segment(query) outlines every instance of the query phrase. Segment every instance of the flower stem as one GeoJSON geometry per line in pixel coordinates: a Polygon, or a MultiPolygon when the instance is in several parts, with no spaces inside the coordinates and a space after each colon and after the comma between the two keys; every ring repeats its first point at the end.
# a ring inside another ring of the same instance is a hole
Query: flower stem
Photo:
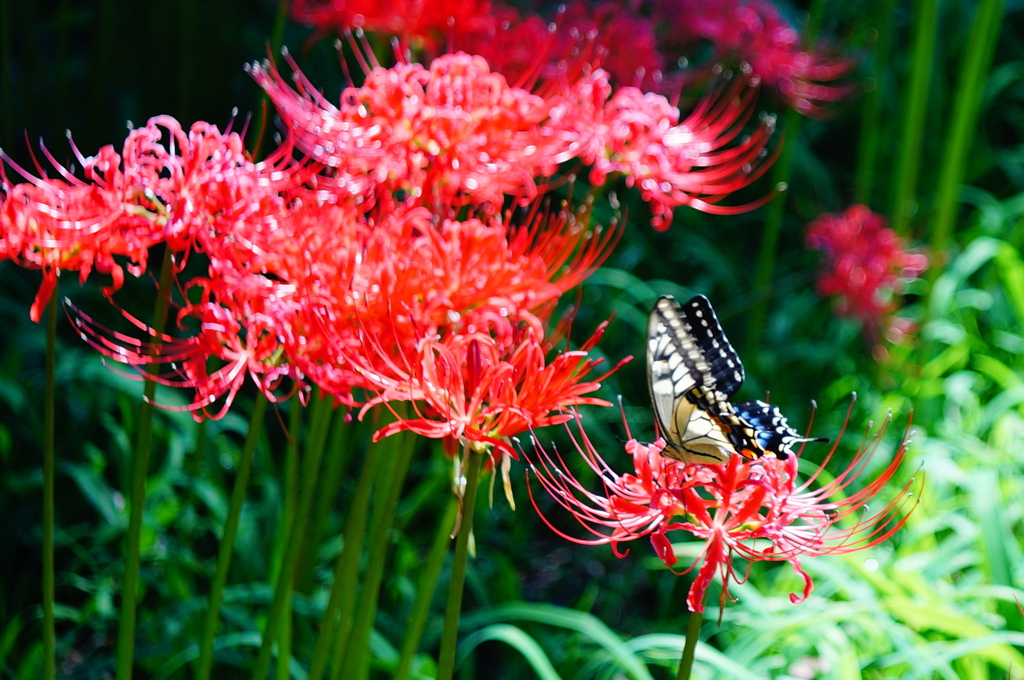
{"type": "Polygon", "coordinates": [[[207,680],[210,676],[212,666],[214,642],[224,590],[226,583],[252,463],[257,443],[262,432],[263,421],[268,401],[263,392],[259,392],[253,404],[250,422],[237,470],[235,481],[220,543],[216,570],[205,615],[196,672],[196,680],[207,680]]]}
{"type": "Polygon", "coordinates": [[[986,81],[985,75],[988,70],[1000,29],[1004,0],[983,0],[978,4],[959,79],[958,93],[954,100],[954,111],[948,134],[944,160],[941,164],[937,190],[938,203],[936,217],[932,224],[931,251],[937,254],[944,252],[947,247],[959,204],[960,195],[959,186],[963,178],[967,155],[973,139],[986,81]]]}
{"type": "MultiPolygon", "coordinates": [[[[778,246],[785,219],[785,209],[788,193],[784,192],[765,207],[765,223],[762,242],[755,269],[753,287],[755,298],[747,333],[749,356],[757,356],[767,317],[768,305],[772,295],[771,285],[774,275],[778,246]]],[[[772,169],[772,180],[774,187],[787,184],[791,176],[794,152],[803,116],[794,108],[789,108],[784,115],[782,129],[785,136],[782,149],[772,169]]],[[[823,16],[824,0],[815,0],[810,9],[804,35],[804,41],[809,44],[814,37],[823,16]]]]}
{"type": "Polygon", "coordinates": [[[343,663],[335,664],[331,678],[341,678],[343,668],[345,680],[364,680],[369,676],[370,656],[370,639],[377,608],[394,518],[417,438],[407,432],[389,436],[392,447],[383,493],[376,494],[374,511],[371,520],[369,536],[371,540],[368,551],[364,581],[361,588],[357,611],[351,629],[350,638],[344,646],[345,654],[343,663]]]}
{"type": "Polygon", "coordinates": [[[884,87],[892,39],[896,0],[877,0],[874,19],[877,23],[877,29],[871,61],[872,65],[871,76],[874,82],[874,89],[866,93],[863,99],[860,139],[855,180],[854,203],[869,205],[873,205],[874,182],[882,129],[882,106],[884,99],[884,87]]]}
{"type": "Polygon", "coordinates": [[[463,496],[463,513],[454,551],[444,625],[441,642],[436,680],[451,680],[454,670],[454,659],[462,602],[470,536],[472,532],[474,510],[477,491],[484,455],[467,449],[466,481],[463,496]]]}
{"type": "MultiPolygon", "coordinates": [[[[261,644],[253,672],[253,679],[260,680],[265,679],[269,671],[275,642],[280,629],[287,599],[291,596],[293,580],[311,506],[332,413],[330,399],[321,394],[313,403],[310,440],[305,452],[300,477],[302,485],[299,493],[295,519],[291,531],[275,590],[261,644]]],[[[288,659],[278,659],[282,663],[287,663],[288,659]]]]}
{"type": "Polygon", "coordinates": [[[351,457],[352,447],[349,442],[353,427],[341,418],[337,418],[331,433],[328,448],[330,455],[324,463],[324,471],[321,476],[316,503],[311,516],[310,529],[301,551],[299,566],[296,574],[295,587],[299,592],[309,593],[312,589],[317,554],[327,532],[332,508],[335,504],[343,480],[346,467],[351,457]]]}
{"type": "Polygon", "coordinates": [[[684,646],[677,675],[677,680],[689,680],[691,676],[692,668],[695,657],[695,651],[698,640],[703,617],[703,611],[698,612],[691,612],[689,619],[684,646]]]}
{"type": "Polygon", "coordinates": [[[911,79],[909,84],[901,135],[901,153],[897,161],[892,217],[892,225],[897,234],[905,236],[909,230],[910,220],[916,210],[915,200],[925,125],[926,108],[932,69],[940,3],[935,0],[916,3],[915,32],[911,79]]]}
{"type": "Polygon", "coordinates": [[[417,583],[416,598],[410,613],[402,644],[398,666],[393,680],[407,680],[411,670],[413,657],[418,648],[426,622],[436,583],[446,556],[453,524],[457,508],[457,502],[452,498],[437,527],[437,532],[428,554],[423,570],[417,583]]]}
{"type": "Polygon", "coordinates": [[[55,288],[49,303],[46,332],[45,377],[43,446],[43,506],[42,515],[43,607],[42,615],[43,633],[43,679],[50,680],[56,677],[55,652],[56,643],[55,626],[54,530],[55,520],[55,434],[55,357],[57,302],[58,296],[55,288]]]}
{"type": "MultiPolygon", "coordinates": [[[[765,207],[765,225],[754,276],[753,289],[755,296],[754,306],[751,312],[747,335],[748,343],[748,355],[753,357],[760,354],[759,347],[767,316],[768,303],[771,297],[771,284],[774,274],[778,246],[784,222],[787,192],[782,192],[765,207]]],[[[775,186],[786,183],[791,175],[793,152],[801,122],[801,117],[795,109],[790,109],[784,115],[783,128],[785,136],[782,149],[772,169],[772,181],[775,186]]]]}
{"type": "Polygon", "coordinates": [[[329,653],[336,644],[337,631],[341,623],[351,620],[355,605],[355,594],[366,529],[372,487],[383,456],[372,450],[365,459],[355,495],[343,530],[344,544],[336,564],[331,594],[310,665],[309,680],[321,680],[326,667],[329,653]]]}
{"type": "MultiPolygon", "coordinates": [[[[146,485],[151,449],[151,442],[156,384],[152,379],[144,382],[143,397],[139,412],[139,423],[135,448],[132,459],[129,524],[125,547],[125,571],[122,583],[122,595],[117,646],[116,673],[117,680],[129,680],[132,676],[137,600],[139,580],[141,538],[146,492],[146,485]]],[[[161,335],[165,327],[170,298],[170,285],[174,267],[169,247],[164,254],[159,281],[152,326],[155,339],[161,335]]]]}

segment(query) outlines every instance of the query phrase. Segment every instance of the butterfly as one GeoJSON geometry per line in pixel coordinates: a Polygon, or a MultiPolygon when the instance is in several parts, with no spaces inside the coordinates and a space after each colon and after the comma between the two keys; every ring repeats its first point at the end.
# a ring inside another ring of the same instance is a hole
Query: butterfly
{"type": "Polygon", "coordinates": [[[707,298],[699,294],[681,306],[671,295],[659,298],[649,317],[647,353],[649,387],[659,431],[667,443],[662,455],[687,463],[725,463],[734,451],[750,459],[770,453],[782,459],[793,453],[793,445],[804,442],[827,442],[827,439],[803,437],[791,428],[777,407],[761,401],[750,401],[733,404],[728,400],[742,387],[744,370],[738,355],[727,339],[707,298]]]}

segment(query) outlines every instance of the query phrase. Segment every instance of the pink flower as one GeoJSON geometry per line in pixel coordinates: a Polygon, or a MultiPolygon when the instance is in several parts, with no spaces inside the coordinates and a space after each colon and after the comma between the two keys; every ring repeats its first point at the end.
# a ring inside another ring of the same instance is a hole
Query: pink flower
{"type": "Polygon", "coordinates": [[[898,307],[897,299],[905,281],[917,278],[928,266],[928,259],[922,252],[907,249],[895,232],[887,227],[885,219],[862,205],[853,205],[841,214],[823,214],[807,226],[806,239],[808,246],[823,251],[826,262],[818,280],[818,291],[821,296],[839,296],[839,312],[860,319],[869,335],[876,333],[879,329],[892,327],[894,333],[903,334],[908,330],[902,322],[894,322],[892,316],[898,307]]]}
{"type": "Polygon", "coordinates": [[[847,488],[863,474],[879,445],[889,421],[864,443],[849,467],[815,490],[810,486],[827,466],[838,445],[838,441],[820,468],[804,483],[797,483],[799,455],[783,460],[770,456],[749,460],[737,455],[724,464],[684,464],[661,455],[663,439],[647,446],[630,439],[624,450],[633,460],[633,472],[618,473],[597,451],[581,427],[573,440],[578,452],[603,484],[600,492],[591,491],[569,473],[566,461],[557,453],[535,448],[530,469],[544,488],[592,537],[582,539],[554,527],[548,519],[542,517],[554,531],[573,542],[590,545],[610,543],[619,555],[619,544],[648,535],[657,554],[670,569],[678,562],[667,533],[682,530],[705,542],[699,558],[682,574],[700,566],[687,600],[690,611],[703,611],[706,592],[716,573],[721,579],[724,606],[730,581],[740,581],[733,563],[734,556],[756,561],[788,561],[805,583],[801,594],[790,595],[795,604],[810,595],[814,584],[799,563],[802,557],[846,553],[875,545],[891,537],[907,519],[899,515],[909,500],[910,481],[895,499],[868,516],[867,503],[893,478],[901,463],[908,440],[903,441],[889,466],[862,490],[850,493],[847,488]],[[844,521],[855,516],[853,524],[844,521]]]}

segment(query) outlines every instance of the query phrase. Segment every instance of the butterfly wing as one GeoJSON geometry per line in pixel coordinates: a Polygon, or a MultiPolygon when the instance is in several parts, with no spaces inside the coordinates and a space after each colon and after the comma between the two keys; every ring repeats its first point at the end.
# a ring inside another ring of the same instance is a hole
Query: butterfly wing
{"type": "Polygon", "coordinates": [[[649,387],[659,429],[668,444],[664,454],[685,462],[725,462],[736,447],[730,437],[729,428],[722,425],[735,415],[728,400],[742,385],[744,374],[739,357],[726,338],[707,298],[697,295],[682,306],[669,295],[658,300],[649,318],[647,355],[649,387]]]}
{"type": "Polygon", "coordinates": [[[773,453],[782,460],[794,453],[792,447],[797,444],[807,442],[828,442],[828,438],[814,438],[804,437],[790,427],[786,419],[781,413],[777,406],[768,404],[762,401],[751,401],[734,404],[734,410],[737,415],[750,429],[750,437],[756,444],[762,454],[768,452],[773,453]]]}

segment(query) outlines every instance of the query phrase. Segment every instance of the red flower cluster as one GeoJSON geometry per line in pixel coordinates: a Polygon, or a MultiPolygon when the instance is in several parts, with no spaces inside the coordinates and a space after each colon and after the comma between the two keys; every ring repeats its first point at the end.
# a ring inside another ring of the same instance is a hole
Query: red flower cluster
{"type": "MultiPolygon", "coordinates": [[[[144,272],[150,247],[161,245],[174,254],[177,331],[161,335],[127,311],[122,312],[140,338],[105,329],[82,310],[68,308],[82,338],[110,358],[141,370],[160,384],[185,387],[195,395],[183,408],[210,417],[222,417],[249,378],[272,400],[317,386],[340,402],[367,408],[411,401],[416,416],[382,429],[380,436],[403,430],[512,453],[508,438],[534,427],[565,421],[568,407],[602,402],[588,395],[599,387],[588,355],[602,328],[579,350],[554,352],[547,328],[560,296],[600,265],[617,240],[620,229],[589,226],[590,208],[553,207],[540,196],[568,160],[589,165],[595,186],[620,173],[652,204],[657,227],[667,226],[673,206],[688,205],[710,212],[737,211],[718,203],[759,176],[770,160],[765,148],[773,123],[765,118],[745,138],[755,93],[741,77],[713,92],[685,121],[664,97],[629,88],[612,89],[607,72],[589,68],[584,57],[526,88],[511,86],[481,58],[459,53],[441,56],[426,66],[403,62],[390,69],[368,66],[365,83],[345,90],[336,108],[294,69],[297,91],[270,65],[253,65],[251,72],[277,105],[285,128],[282,144],[262,163],[249,158],[239,134],[198,122],[187,131],[166,115],[130,132],[120,153],[107,146],[92,158],[75,151],[86,178],[78,179],[44,152],[59,176],[51,179],[37,162],[36,175],[8,163],[25,182],[0,174],[0,256],[44,270],[44,284],[32,312],[36,318],[62,270],[112,274],[111,294],[121,285],[125,265],[136,276],[144,272]]],[[[409,3],[408,31],[438,24],[427,4],[409,3]]],[[[465,16],[487,3],[468,3],[465,16]]]]}
{"type": "Polygon", "coordinates": [[[611,543],[620,557],[619,544],[648,535],[658,556],[671,569],[678,561],[667,533],[685,531],[705,542],[701,555],[683,574],[700,565],[687,599],[690,611],[703,611],[706,592],[716,573],[722,579],[722,605],[727,601],[730,581],[741,581],[732,560],[737,556],[750,561],[788,561],[804,582],[802,593],[789,596],[795,604],[810,595],[814,584],[799,562],[802,557],[846,553],[876,545],[893,535],[906,521],[905,506],[911,502],[910,481],[892,501],[868,516],[867,504],[896,474],[908,442],[905,438],[889,466],[862,490],[848,494],[847,488],[864,473],[886,430],[888,420],[878,433],[866,439],[850,466],[817,489],[810,488],[838,448],[838,439],[822,466],[806,481],[798,484],[799,455],[782,460],[771,456],[750,460],[737,455],[724,464],[685,464],[662,455],[663,439],[647,446],[630,439],[624,449],[633,460],[633,472],[618,473],[601,456],[580,426],[578,435],[572,435],[577,450],[602,483],[602,492],[592,492],[568,473],[564,459],[558,453],[536,448],[532,472],[557,503],[566,509],[594,538],[578,538],[554,527],[547,518],[542,517],[554,531],[573,542],[592,545],[611,543]]]}
{"type": "Polygon", "coordinates": [[[861,319],[868,333],[873,335],[881,328],[903,328],[903,321],[891,318],[897,307],[897,297],[905,280],[917,278],[928,267],[928,258],[923,254],[906,248],[894,231],[888,228],[884,218],[862,205],[853,205],[841,214],[823,214],[807,226],[806,239],[808,246],[822,251],[826,257],[826,265],[818,279],[818,291],[823,296],[839,296],[839,312],[861,319]]]}
{"type": "Polygon", "coordinates": [[[703,66],[690,60],[704,42],[711,44],[713,61],[748,64],[754,78],[776,92],[787,103],[806,115],[820,113],[825,105],[848,98],[855,88],[843,81],[853,69],[854,61],[837,56],[825,47],[805,47],[799,31],[784,19],[775,5],[766,0],[577,0],[560,6],[556,16],[546,18],[533,11],[520,12],[508,4],[481,0],[458,0],[442,2],[409,1],[384,5],[376,1],[326,0],[293,0],[290,11],[294,19],[317,27],[322,32],[356,28],[397,36],[407,46],[422,51],[431,59],[447,51],[461,50],[484,57],[492,67],[515,82],[526,81],[538,73],[546,74],[582,52],[593,52],[618,85],[641,87],[646,92],[677,93],[684,80],[692,84],[703,66]],[[681,62],[686,70],[677,70],[681,62]]]}
{"type": "Polygon", "coordinates": [[[743,78],[710,93],[685,121],[665,97],[629,87],[613,91],[605,70],[565,71],[533,92],[511,86],[481,58],[460,53],[438,57],[428,67],[402,63],[390,69],[372,68],[364,85],[344,90],[339,108],[332,105],[296,70],[296,92],[270,64],[251,66],[253,77],[266,89],[301,151],[334,170],[331,181],[354,198],[390,210],[401,205],[425,205],[435,212],[442,206],[470,204],[500,206],[507,195],[526,203],[538,195],[538,178],[551,178],[561,163],[576,159],[592,167],[590,178],[594,185],[603,184],[610,173],[621,173],[652,205],[655,228],[667,229],[673,208],[684,204],[711,213],[732,213],[751,209],[771,198],[771,194],[749,205],[725,207],[718,204],[728,195],[753,183],[772,162],[765,148],[774,129],[774,119],[763,116],[751,134],[742,135],[753,112],[755,92],[743,78]]]}

